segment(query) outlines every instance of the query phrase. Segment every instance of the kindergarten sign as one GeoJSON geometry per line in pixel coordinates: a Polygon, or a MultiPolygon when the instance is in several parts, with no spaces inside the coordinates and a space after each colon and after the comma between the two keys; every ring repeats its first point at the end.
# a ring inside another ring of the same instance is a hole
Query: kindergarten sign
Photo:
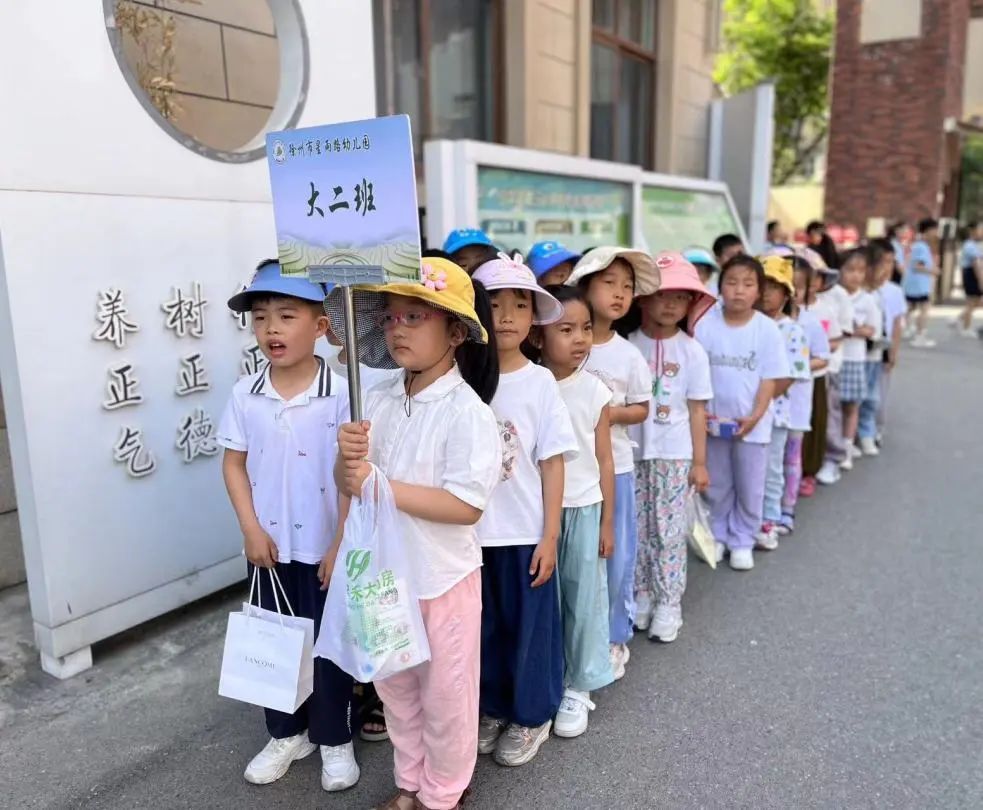
{"type": "Polygon", "coordinates": [[[419,281],[421,250],[412,141],[408,116],[402,115],[270,133],[267,137],[267,153],[278,242],[278,253],[283,275],[309,275],[312,268],[382,267],[384,282],[419,281]]]}

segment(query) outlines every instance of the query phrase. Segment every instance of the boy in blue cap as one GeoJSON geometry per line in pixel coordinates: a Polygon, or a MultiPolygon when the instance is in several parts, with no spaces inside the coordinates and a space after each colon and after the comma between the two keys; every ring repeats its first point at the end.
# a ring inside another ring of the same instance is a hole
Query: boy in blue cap
{"type": "Polygon", "coordinates": [[[530,249],[525,262],[533,271],[540,286],[545,287],[564,284],[571,274],[575,265],[580,259],[582,255],[572,251],[556,241],[542,241],[534,244],[530,249]]]}
{"type": "MultiPolygon", "coordinates": [[[[324,288],[301,277],[284,277],[276,260],[261,262],[249,287],[229,300],[229,308],[238,313],[251,312],[254,335],[268,362],[262,372],[239,379],[219,426],[218,441],[225,449],[222,474],[243,535],[250,576],[256,568],[274,569],[294,615],[315,620],[315,635],[319,630],[327,589],[341,537],[340,529],[349,502],[340,501],[333,474],[336,454],[338,425],[350,419],[347,384],[314,353],[315,340],[325,335],[330,323],[323,309],[324,288]]],[[[320,745],[322,758],[321,785],[327,792],[346,789],[358,782],[360,771],[354,757],[350,719],[353,679],[327,659],[315,658],[313,693],[293,715],[266,709],[266,724],[272,739],[247,767],[243,778],[254,784],[270,784],[283,776],[294,761],[308,756],[320,745]]],[[[260,604],[266,609],[277,610],[269,576],[261,571],[260,604]]]]}
{"type": "Polygon", "coordinates": [[[476,228],[464,228],[451,231],[445,240],[443,250],[453,261],[470,275],[483,263],[497,257],[499,250],[483,230],[476,228]]]}

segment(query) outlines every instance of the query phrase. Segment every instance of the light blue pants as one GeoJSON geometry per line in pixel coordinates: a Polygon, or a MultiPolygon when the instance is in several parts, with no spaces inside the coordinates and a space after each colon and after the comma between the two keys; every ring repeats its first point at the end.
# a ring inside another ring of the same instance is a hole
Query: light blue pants
{"type": "Polygon", "coordinates": [[[635,613],[634,590],[634,576],[637,554],[637,521],[634,470],[615,475],[615,503],[614,524],[615,546],[614,552],[607,562],[607,574],[610,605],[609,621],[610,627],[610,642],[614,644],[625,644],[632,638],[635,613]]]}
{"type": "Polygon", "coordinates": [[[881,361],[866,361],[867,395],[860,406],[858,429],[858,438],[876,438],[878,431],[878,415],[880,404],[882,384],[883,366],[881,361]]]}
{"type": "Polygon", "coordinates": [[[788,432],[787,428],[774,427],[768,453],[762,518],[764,522],[779,523],[782,516],[782,499],[784,492],[785,484],[784,461],[788,432]]]}
{"type": "Polygon", "coordinates": [[[601,503],[589,506],[564,508],[562,512],[561,533],[558,549],[558,581],[563,629],[565,666],[564,685],[574,690],[588,692],[610,684],[613,680],[608,646],[608,592],[605,562],[599,555],[601,503]]]}

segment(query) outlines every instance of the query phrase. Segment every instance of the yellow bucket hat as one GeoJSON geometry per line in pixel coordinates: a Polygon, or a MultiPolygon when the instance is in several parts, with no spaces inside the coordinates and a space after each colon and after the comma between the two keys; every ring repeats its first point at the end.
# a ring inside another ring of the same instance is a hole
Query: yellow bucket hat
{"type": "MultiPolygon", "coordinates": [[[[390,357],[382,329],[377,322],[378,316],[385,310],[385,295],[398,295],[413,298],[456,316],[467,328],[470,341],[487,344],[488,334],[481,324],[474,308],[474,288],[467,273],[456,264],[445,259],[435,257],[421,259],[421,282],[402,282],[377,285],[358,285],[353,288],[359,356],[360,361],[371,368],[384,369],[395,369],[399,367],[390,357]]],[[[324,300],[324,309],[330,319],[333,332],[342,342],[346,340],[342,289],[335,287],[324,300]]]]}
{"type": "Polygon", "coordinates": [[[790,295],[795,296],[794,275],[794,268],[793,261],[788,257],[773,255],[758,258],[764,269],[765,277],[782,285],[787,289],[790,295]]]}

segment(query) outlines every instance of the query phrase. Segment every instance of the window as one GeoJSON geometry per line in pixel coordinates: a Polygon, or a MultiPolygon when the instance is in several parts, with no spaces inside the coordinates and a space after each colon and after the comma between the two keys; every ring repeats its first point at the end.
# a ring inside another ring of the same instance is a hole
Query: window
{"type": "Polygon", "coordinates": [[[654,153],[654,110],[655,92],[656,0],[593,0],[593,32],[591,76],[591,157],[641,165],[645,168],[652,168],[654,153]]]}
{"type": "Polygon", "coordinates": [[[860,27],[860,43],[864,45],[897,40],[919,38],[921,34],[922,0],[862,0],[860,27]]]}
{"type": "Polygon", "coordinates": [[[411,116],[416,157],[422,157],[422,144],[425,140],[441,138],[499,141],[501,125],[500,102],[502,72],[499,57],[503,0],[375,0],[374,8],[376,37],[378,109],[382,115],[404,113],[411,116]]]}
{"type": "Polygon", "coordinates": [[[255,159],[265,154],[261,137],[267,129],[291,126],[298,118],[307,78],[306,36],[297,3],[262,0],[104,0],[107,28],[116,57],[132,90],[161,126],[179,142],[210,158],[235,162],[255,159]]]}

